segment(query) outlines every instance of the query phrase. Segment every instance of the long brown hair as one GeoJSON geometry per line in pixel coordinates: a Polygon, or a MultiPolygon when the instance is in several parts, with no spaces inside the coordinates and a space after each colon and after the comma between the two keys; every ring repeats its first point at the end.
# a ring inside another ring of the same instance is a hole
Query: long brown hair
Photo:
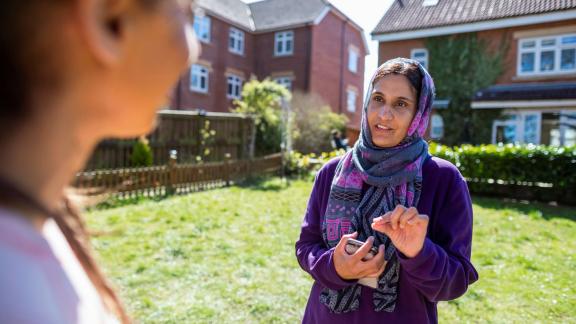
{"type": "MultiPolygon", "coordinates": [[[[63,64],[61,51],[58,47],[59,35],[53,32],[52,24],[57,20],[58,15],[70,9],[73,0],[3,0],[1,4],[0,17],[0,142],[9,140],[10,134],[33,114],[42,112],[35,112],[38,103],[33,101],[37,92],[50,92],[59,87],[62,80],[58,68],[63,64]]],[[[68,200],[64,200],[64,211],[50,214],[58,225],[80,263],[101,297],[104,305],[124,323],[131,322],[118,296],[99,267],[94,257],[85,225],[79,213],[68,200]]],[[[162,0],[137,0],[147,7],[162,0]]]]}

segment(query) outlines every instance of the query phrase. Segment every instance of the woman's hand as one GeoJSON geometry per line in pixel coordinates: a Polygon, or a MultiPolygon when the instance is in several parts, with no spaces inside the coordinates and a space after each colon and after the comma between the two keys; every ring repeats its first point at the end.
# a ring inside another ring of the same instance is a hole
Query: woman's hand
{"type": "Polygon", "coordinates": [[[372,225],[373,229],[386,235],[390,238],[397,250],[403,253],[407,258],[412,258],[418,255],[422,249],[426,236],[429,219],[427,215],[419,214],[417,209],[413,207],[407,208],[399,204],[393,211],[387,213],[380,217],[374,218],[372,225]]]}
{"type": "Polygon", "coordinates": [[[357,232],[343,236],[335,248],[333,256],[333,261],[337,272],[340,277],[346,280],[357,279],[368,277],[377,277],[384,271],[386,264],[384,257],[384,245],[379,246],[378,254],[372,259],[364,261],[363,260],[368,254],[373,244],[374,238],[369,236],[368,240],[353,254],[348,254],[345,249],[345,247],[349,238],[356,238],[357,232]]]}

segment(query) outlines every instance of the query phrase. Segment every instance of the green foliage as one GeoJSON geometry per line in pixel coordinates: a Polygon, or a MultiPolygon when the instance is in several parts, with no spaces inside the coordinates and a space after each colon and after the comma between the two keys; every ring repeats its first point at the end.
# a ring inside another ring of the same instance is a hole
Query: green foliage
{"type": "Polygon", "coordinates": [[[532,183],[550,183],[561,192],[576,189],[576,146],[564,147],[525,145],[483,145],[477,146],[465,145],[453,148],[432,143],[430,147],[430,154],[450,161],[455,164],[466,178],[482,181],[489,179],[500,180],[513,184],[532,183]]]}
{"type": "Polygon", "coordinates": [[[280,152],[281,134],[281,100],[290,100],[291,94],[286,88],[268,79],[260,81],[254,79],[246,83],[243,87],[241,100],[235,100],[233,112],[248,115],[255,119],[256,135],[255,143],[257,155],[280,152]]]}
{"type": "Polygon", "coordinates": [[[206,120],[203,127],[200,130],[200,144],[199,153],[201,154],[196,156],[196,163],[201,163],[207,159],[211,152],[210,147],[214,145],[216,133],[216,131],[210,128],[210,120],[206,120]]]}
{"type": "MultiPolygon", "coordinates": [[[[131,315],[140,323],[296,323],[301,321],[312,282],[310,275],[301,270],[294,255],[294,243],[298,236],[312,186],[311,181],[290,181],[288,187],[278,179],[270,179],[267,183],[245,188],[232,187],[165,199],[159,202],[150,201],[131,206],[92,212],[87,215],[90,233],[99,233],[92,241],[106,272],[118,287],[131,315]]],[[[473,197],[474,223],[472,262],[478,271],[480,280],[470,286],[465,295],[453,301],[439,303],[439,323],[574,323],[576,319],[576,286],[573,279],[576,266],[576,218],[574,208],[558,207],[534,203],[523,204],[473,197]]]]}
{"type": "Polygon", "coordinates": [[[311,153],[305,154],[295,151],[290,152],[287,159],[287,166],[286,171],[289,176],[301,177],[306,178],[312,175],[312,176],[326,163],[330,160],[338,156],[341,156],[345,154],[345,150],[335,150],[330,152],[324,152],[320,154],[311,153]]]}
{"type": "Polygon", "coordinates": [[[329,151],[333,149],[331,135],[331,130],[338,130],[345,135],[346,124],[348,123],[348,119],[345,115],[333,113],[330,107],[323,102],[319,97],[309,94],[296,93],[292,99],[291,106],[293,119],[291,133],[294,149],[303,153],[317,153],[329,151]]]}
{"type": "Polygon", "coordinates": [[[151,166],[153,163],[153,156],[152,151],[149,145],[147,138],[143,136],[138,139],[138,141],[134,144],[132,153],[130,159],[132,167],[142,167],[151,166]]]}
{"type": "Polygon", "coordinates": [[[461,35],[427,38],[426,46],[430,54],[430,72],[434,79],[437,92],[437,98],[447,99],[451,100],[449,108],[439,111],[444,120],[445,128],[443,142],[449,145],[454,145],[462,143],[489,143],[492,121],[500,116],[498,112],[473,111],[470,106],[472,98],[476,91],[489,86],[493,84],[501,74],[503,70],[503,60],[508,48],[507,42],[502,40],[498,43],[499,47],[494,50],[490,48],[490,43],[478,38],[475,33],[461,35]]]}

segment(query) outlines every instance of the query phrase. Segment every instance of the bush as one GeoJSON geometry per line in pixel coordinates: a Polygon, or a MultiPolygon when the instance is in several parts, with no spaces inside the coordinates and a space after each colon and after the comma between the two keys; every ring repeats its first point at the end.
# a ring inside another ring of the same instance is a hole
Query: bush
{"type": "Polygon", "coordinates": [[[253,117],[256,129],[255,140],[255,152],[258,156],[279,152],[282,137],[281,126],[281,99],[289,100],[291,96],[290,92],[284,87],[268,79],[260,81],[254,79],[248,82],[243,86],[242,95],[242,100],[235,100],[233,112],[247,115],[253,117]]]}
{"type": "Polygon", "coordinates": [[[288,154],[286,169],[287,175],[297,177],[307,177],[312,176],[326,163],[334,157],[344,155],[345,151],[343,150],[334,150],[336,151],[326,152],[319,154],[312,153],[308,154],[303,154],[294,150],[288,154]]]}
{"type": "Polygon", "coordinates": [[[304,153],[314,153],[327,152],[334,149],[332,146],[332,141],[331,130],[337,130],[344,134],[348,120],[346,116],[332,112],[330,106],[326,105],[322,99],[312,94],[295,93],[291,102],[291,107],[293,114],[293,120],[291,132],[293,147],[296,151],[304,153]]]}
{"type": "Polygon", "coordinates": [[[149,143],[145,136],[143,136],[138,139],[138,141],[134,144],[132,153],[130,158],[132,167],[142,167],[151,166],[153,163],[153,156],[152,151],[149,145],[149,143]]]}
{"type": "Polygon", "coordinates": [[[552,184],[553,187],[563,192],[576,189],[576,146],[568,147],[562,147],[527,145],[484,145],[476,146],[466,145],[452,148],[432,143],[430,147],[430,154],[450,161],[456,165],[464,176],[473,181],[484,182],[489,179],[503,181],[508,184],[531,185],[538,183],[552,184]]]}

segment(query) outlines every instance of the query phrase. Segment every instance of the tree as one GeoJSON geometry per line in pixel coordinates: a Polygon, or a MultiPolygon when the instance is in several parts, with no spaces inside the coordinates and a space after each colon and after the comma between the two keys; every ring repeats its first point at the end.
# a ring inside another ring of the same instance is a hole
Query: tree
{"type": "Polygon", "coordinates": [[[131,166],[136,167],[142,167],[151,166],[153,163],[153,156],[152,151],[149,145],[148,141],[145,136],[141,136],[135,144],[134,144],[132,153],[130,158],[131,160],[131,166]]]}
{"type": "Polygon", "coordinates": [[[280,109],[282,100],[290,100],[291,94],[285,87],[267,79],[260,81],[255,79],[246,83],[243,87],[241,100],[235,100],[232,111],[250,116],[254,119],[255,135],[252,139],[255,141],[256,155],[262,155],[280,151],[281,137],[281,126],[280,109]]]}
{"type": "Polygon", "coordinates": [[[461,35],[427,38],[426,45],[430,55],[430,73],[433,77],[436,85],[437,98],[451,99],[448,109],[439,111],[444,120],[445,129],[443,142],[451,146],[465,142],[473,143],[489,142],[492,122],[501,113],[497,111],[475,111],[471,109],[471,100],[476,91],[489,86],[493,84],[501,74],[503,70],[503,59],[508,47],[503,37],[495,49],[490,49],[490,44],[483,40],[477,38],[475,33],[461,35]]]}
{"type": "Polygon", "coordinates": [[[293,119],[291,133],[294,149],[299,152],[306,154],[328,152],[333,150],[331,143],[331,134],[332,130],[337,130],[344,134],[348,118],[344,115],[333,113],[330,107],[321,98],[316,95],[297,92],[293,96],[291,104],[293,119]]]}

